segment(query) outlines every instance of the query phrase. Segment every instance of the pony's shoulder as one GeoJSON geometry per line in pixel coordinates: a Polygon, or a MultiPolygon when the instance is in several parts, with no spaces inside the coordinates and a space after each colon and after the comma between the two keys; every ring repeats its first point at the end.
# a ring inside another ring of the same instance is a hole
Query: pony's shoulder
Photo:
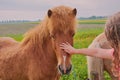
{"type": "Polygon", "coordinates": [[[89,47],[97,47],[106,48],[110,48],[110,45],[105,35],[105,33],[102,33],[96,37],[93,41],[89,47]]]}
{"type": "Polygon", "coordinates": [[[11,46],[17,44],[18,42],[13,39],[14,38],[6,37],[0,37],[0,48],[11,46]]]}
{"type": "Polygon", "coordinates": [[[96,41],[100,41],[105,39],[106,41],[106,38],[105,33],[102,33],[95,38],[96,41]]]}

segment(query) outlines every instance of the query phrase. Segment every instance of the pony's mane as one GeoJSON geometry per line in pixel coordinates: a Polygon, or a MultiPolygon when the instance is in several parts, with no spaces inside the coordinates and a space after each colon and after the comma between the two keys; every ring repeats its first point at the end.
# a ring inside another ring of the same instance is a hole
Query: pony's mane
{"type": "Polygon", "coordinates": [[[47,21],[43,21],[42,23],[37,26],[33,29],[30,30],[24,34],[24,39],[22,41],[22,45],[27,45],[29,43],[30,44],[34,44],[35,46],[37,42],[38,45],[38,41],[40,41],[39,45],[42,45],[44,40],[44,38],[46,38],[47,37],[49,33],[48,34],[48,29],[46,28],[47,24],[46,25],[47,21]]]}
{"type": "Polygon", "coordinates": [[[46,38],[50,37],[50,35],[51,33],[56,31],[57,32],[61,32],[66,33],[69,29],[69,31],[72,30],[70,31],[75,31],[75,26],[76,22],[75,15],[73,15],[72,10],[74,10],[70,8],[65,6],[58,6],[60,7],[56,7],[50,10],[52,10],[52,16],[50,17],[46,16],[42,22],[39,24],[41,25],[39,25],[33,29],[29,31],[25,34],[25,37],[22,42],[22,45],[26,45],[29,41],[30,45],[31,43],[34,44],[38,44],[38,41],[40,41],[39,45],[42,45],[44,42],[46,38]]]}

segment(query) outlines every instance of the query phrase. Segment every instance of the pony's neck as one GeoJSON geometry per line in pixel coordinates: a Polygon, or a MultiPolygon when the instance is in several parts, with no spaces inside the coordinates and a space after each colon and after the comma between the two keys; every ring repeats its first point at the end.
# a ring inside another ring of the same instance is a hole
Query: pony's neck
{"type": "Polygon", "coordinates": [[[43,56],[47,58],[48,57],[50,57],[52,59],[56,59],[55,53],[52,47],[51,48],[52,44],[52,43],[50,39],[49,32],[47,28],[47,25],[44,25],[48,23],[47,22],[45,23],[46,22],[42,23],[38,26],[28,32],[25,36],[25,37],[22,42],[21,45],[23,48],[24,49],[29,52],[29,53],[39,55],[37,56],[43,57],[43,56]]]}
{"type": "Polygon", "coordinates": [[[44,22],[40,22],[42,23],[40,24],[36,27],[33,29],[32,29],[26,33],[24,38],[21,44],[22,46],[26,46],[28,45],[31,46],[29,45],[35,46],[39,46],[40,44],[41,48],[44,43],[45,41],[46,43],[46,41],[49,37],[48,29],[46,23],[47,25],[47,21],[42,21],[44,22]]]}

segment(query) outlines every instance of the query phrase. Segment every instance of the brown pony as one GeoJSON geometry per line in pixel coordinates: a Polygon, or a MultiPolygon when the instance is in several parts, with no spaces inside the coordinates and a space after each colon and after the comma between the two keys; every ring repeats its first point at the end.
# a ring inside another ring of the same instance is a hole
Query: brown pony
{"type": "Polygon", "coordinates": [[[73,38],[75,31],[76,18],[75,17],[77,12],[76,9],[73,9],[69,7],[64,6],[60,6],[49,10],[48,11],[47,15],[40,25],[39,25],[33,29],[26,33],[25,37],[22,41],[21,43],[17,42],[14,40],[10,38],[4,37],[5,38],[0,38],[0,80],[59,80],[60,74],[69,74],[71,70],[72,66],[71,61],[71,55],[68,54],[61,50],[59,46],[61,43],[68,42],[72,45],[73,45],[73,38]]]}

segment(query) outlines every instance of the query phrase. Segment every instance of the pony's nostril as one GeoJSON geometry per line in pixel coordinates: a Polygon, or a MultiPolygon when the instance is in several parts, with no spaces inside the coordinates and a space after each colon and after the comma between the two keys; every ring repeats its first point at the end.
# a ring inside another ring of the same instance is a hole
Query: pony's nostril
{"type": "Polygon", "coordinates": [[[70,73],[72,69],[72,65],[71,65],[64,70],[62,66],[60,65],[59,64],[58,68],[61,74],[69,74],[70,73]]]}
{"type": "Polygon", "coordinates": [[[64,74],[64,71],[61,65],[58,66],[60,72],[63,74],[64,74]]]}
{"type": "Polygon", "coordinates": [[[70,73],[72,69],[72,65],[71,65],[67,68],[66,73],[67,74],[69,74],[70,73]]]}

